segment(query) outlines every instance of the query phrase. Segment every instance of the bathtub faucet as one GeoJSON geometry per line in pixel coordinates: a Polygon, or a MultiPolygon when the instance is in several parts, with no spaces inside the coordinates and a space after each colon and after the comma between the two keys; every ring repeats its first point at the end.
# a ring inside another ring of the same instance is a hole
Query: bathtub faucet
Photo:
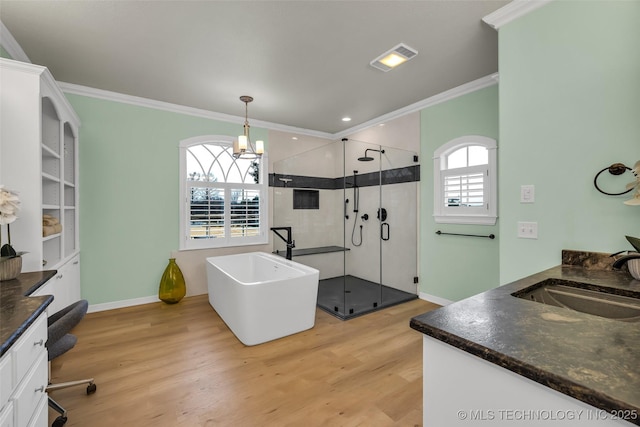
{"type": "Polygon", "coordinates": [[[292,231],[291,227],[271,227],[271,230],[286,243],[286,259],[292,260],[292,250],[295,246],[295,240],[292,239],[292,231]],[[287,232],[287,238],[284,237],[277,231],[282,230],[287,232]]]}

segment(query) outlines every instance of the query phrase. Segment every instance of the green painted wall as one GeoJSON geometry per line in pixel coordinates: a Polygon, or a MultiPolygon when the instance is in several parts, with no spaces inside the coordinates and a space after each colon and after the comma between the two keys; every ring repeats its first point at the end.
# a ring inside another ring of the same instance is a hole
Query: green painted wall
{"type": "MultiPolygon", "coordinates": [[[[179,140],[200,135],[237,135],[243,131],[240,125],[75,95],[67,95],[81,121],[80,136],[80,228],[82,296],[94,304],[146,297],[157,294],[158,283],[172,251],[178,250],[179,241],[179,140]]],[[[267,131],[252,127],[252,137],[267,140],[267,131]]]]}
{"type": "Polygon", "coordinates": [[[439,230],[455,233],[488,235],[493,233],[498,236],[498,226],[438,224],[433,220],[433,155],[435,150],[452,139],[466,135],[480,135],[498,140],[498,85],[489,87],[428,108],[421,112],[421,145],[420,226],[421,230],[420,249],[421,292],[444,299],[455,301],[497,286],[499,281],[499,236],[494,240],[469,237],[447,236],[437,236],[434,231],[439,230]]]}
{"type": "Polygon", "coordinates": [[[13,59],[11,55],[8,53],[4,47],[0,45],[0,57],[8,59],[13,59]]]}
{"type": "MultiPolygon", "coordinates": [[[[500,280],[504,283],[559,264],[562,248],[608,252],[631,248],[623,235],[640,236],[640,208],[623,205],[624,197],[605,196],[594,189],[593,178],[598,171],[618,161],[631,167],[640,157],[640,27],[640,2],[614,1],[581,2],[555,1],[501,28],[499,34],[500,106],[499,170],[500,182],[500,280]],[[533,240],[516,238],[517,221],[538,221],[540,238],[533,240]],[[518,203],[521,184],[534,184],[536,202],[530,205],[518,203]]],[[[605,183],[612,190],[622,190],[632,177],[628,173],[616,180],[610,179],[605,183]]]]}

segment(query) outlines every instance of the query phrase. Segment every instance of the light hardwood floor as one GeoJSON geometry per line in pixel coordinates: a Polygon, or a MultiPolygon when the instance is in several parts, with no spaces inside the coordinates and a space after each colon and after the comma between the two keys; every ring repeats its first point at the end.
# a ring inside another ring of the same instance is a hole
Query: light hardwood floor
{"type": "MultiPolygon", "coordinates": [[[[98,392],[87,396],[82,386],[52,392],[51,396],[68,410],[68,426],[250,426],[418,426],[422,424],[422,334],[409,327],[409,318],[438,307],[422,300],[416,300],[343,322],[317,309],[315,328],[257,346],[245,347],[232,333],[209,304],[206,294],[184,299],[177,305],[158,303],[88,314],[73,333],[79,337],[76,347],[52,362],[51,373],[53,383],[94,376],[98,392]]],[[[57,415],[50,410],[50,422],[57,415]]]]}

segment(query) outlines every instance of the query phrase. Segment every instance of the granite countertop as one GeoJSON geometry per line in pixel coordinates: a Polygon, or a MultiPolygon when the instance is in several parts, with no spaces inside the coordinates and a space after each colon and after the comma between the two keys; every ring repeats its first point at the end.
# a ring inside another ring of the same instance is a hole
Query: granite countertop
{"type": "MultiPolygon", "coordinates": [[[[640,321],[632,322],[608,319],[563,308],[517,298],[511,294],[547,279],[557,279],[578,282],[592,288],[606,288],[611,293],[640,298],[640,280],[634,280],[627,271],[619,271],[592,269],[590,263],[580,266],[564,264],[415,317],[410,322],[410,326],[416,330],[598,408],[609,411],[628,410],[640,415],[640,321]]],[[[640,418],[627,420],[640,426],[640,418]]]]}
{"type": "Polygon", "coordinates": [[[21,273],[15,280],[0,281],[0,357],[4,354],[45,309],[53,300],[53,296],[49,295],[31,297],[27,296],[34,292],[56,274],[55,270],[21,273]]]}

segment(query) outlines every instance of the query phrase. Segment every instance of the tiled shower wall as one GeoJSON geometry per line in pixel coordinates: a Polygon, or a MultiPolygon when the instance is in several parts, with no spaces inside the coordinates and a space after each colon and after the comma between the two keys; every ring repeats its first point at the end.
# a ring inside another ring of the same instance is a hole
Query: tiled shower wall
{"type": "MultiPolygon", "coordinates": [[[[320,269],[320,279],[348,274],[413,293],[418,293],[414,278],[417,274],[417,207],[419,166],[412,152],[384,147],[385,154],[369,151],[368,155],[377,160],[369,162],[359,162],[358,157],[363,157],[366,148],[381,149],[380,146],[355,141],[337,142],[275,163],[269,185],[273,187],[273,226],[291,226],[296,248],[304,249],[328,246],[346,247],[348,251],[295,257],[295,261],[320,269]],[[296,188],[315,189],[319,191],[319,209],[293,209],[293,193],[296,188]],[[384,234],[389,240],[381,240],[381,222],[377,216],[380,205],[388,211],[384,234]],[[354,214],[354,170],[359,191],[359,212],[354,214]],[[360,242],[359,226],[362,225],[362,245],[356,247],[352,242],[353,221],[357,221],[354,236],[355,244],[360,242]],[[364,214],[368,214],[368,221],[361,218],[364,214]]],[[[274,239],[274,250],[285,250],[284,242],[274,239]]]]}

